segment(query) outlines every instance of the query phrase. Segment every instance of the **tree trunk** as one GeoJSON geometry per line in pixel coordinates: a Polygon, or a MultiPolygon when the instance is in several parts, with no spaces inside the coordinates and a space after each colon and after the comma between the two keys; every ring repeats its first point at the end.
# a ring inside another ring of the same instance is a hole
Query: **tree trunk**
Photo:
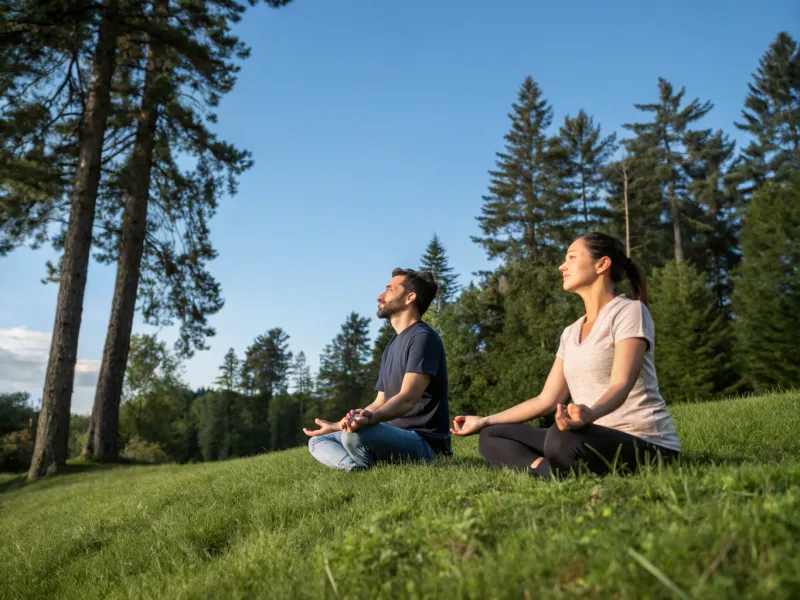
{"type": "Polygon", "coordinates": [[[680,221],[680,214],[677,197],[675,193],[675,182],[673,176],[673,165],[672,158],[668,143],[665,141],[665,146],[667,163],[670,174],[670,178],[668,183],[669,205],[673,228],[674,240],[674,252],[675,260],[679,263],[683,261],[682,235],[680,221]]]}
{"type": "MultiPolygon", "coordinates": [[[[131,164],[129,184],[126,194],[115,286],[110,319],[89,430],[83,456],[94,460],[111,461],[118,459],[119,409],[130,344],[145,236],[153,151],[160,104],[158,79],[163,53],[160,45],[150,41],[144,87],[131,164]]],[[[158,18],[167,8],[167,0],[157,0],[153,13],[158,18]]]]}
{"type": "Polygon", "coordinates": [[[31,480],[50,473],[54,473],[65,464],[67,456],[71,400],[84,295],[92,242],[92,231],[100,176],[104,134],[110,105],[110,88],[114,70],[118,30],[118,0],[104,0],[93,62],[91,79],[79,143],[79,157],[70,202],[70,216],[60,268],[60,281],[58,299],[35,447],[28,475],[31,480]]]}
{"type": "Polygon", "coordinates": [[[630,230],[629,215],[628,192],[628,177],[627,168],[625,162],[622,162],[623,182],[624,210],[625,218],[626,246],[626,256],[630,259],[630,230]]]}

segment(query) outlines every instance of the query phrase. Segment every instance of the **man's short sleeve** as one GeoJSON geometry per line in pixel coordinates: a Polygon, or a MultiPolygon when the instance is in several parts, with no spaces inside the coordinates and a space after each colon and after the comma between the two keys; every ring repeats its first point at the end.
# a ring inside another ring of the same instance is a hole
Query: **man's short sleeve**
{"type": "Polygon", "coordinates": [[[379,369],[379,372],[378,379],[374,388],[376,392],[384,392],[385,390],[385,385],[383,381],[382,373],[382,369],[379,369]]]}
{"type": "Polygon", "coordinates": [[[406,373],[419,373],[428,374],[435,378],[438,373],[441,361],[441,354],[442,350],[440,342],[434,334],[427,331],[417,335],[411,340],[408,350],[408,357],[405,370],[406,373]]]}
{"type": "Polygon", "coordinates": [[[625,307],[620,310],[615,317],[612,326],[612,333],[615,344],[625,339],[634,338],[638,338],[646,340],[648,344],[648,350],[654,346],[654,336],[655,334],[653,320],[646,306],[640,301],[627,302],[625,307]]]}

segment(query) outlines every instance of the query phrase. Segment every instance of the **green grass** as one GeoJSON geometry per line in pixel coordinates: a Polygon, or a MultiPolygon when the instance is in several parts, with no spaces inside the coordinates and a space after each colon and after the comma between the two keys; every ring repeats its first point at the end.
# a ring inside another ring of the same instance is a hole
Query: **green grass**
{"type": "Polygon", "coordinates": [[[0,570],[0,596],[10,598],[419,598],[541,598],[545,597],[690,598],[800,598],[800,393],[792,393],[673,407],[684,450],[680,463],[635,476],[579,477],[550,483],[507,471],[490,470],[480,461],[474,438],[456,441],[456,456],[430,465],[385,465],[363,473],[341,474],[318,466],[303,448],[234,461],[186,466],[93,468],[27,485],[18,477],[0,477],[0,570]]]}

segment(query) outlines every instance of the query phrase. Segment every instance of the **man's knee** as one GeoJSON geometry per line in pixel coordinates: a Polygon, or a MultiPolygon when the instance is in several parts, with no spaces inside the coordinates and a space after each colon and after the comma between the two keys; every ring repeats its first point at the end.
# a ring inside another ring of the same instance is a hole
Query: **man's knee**
{"type": "Polygon", "coordinates": [[[346,431],[341,433],[341,442],[343,447],[352,455],[356,450],[364,445],[363,435],[359,432],[348,432],[346,431]]]}
{"type": "Polygon", "coordinates": [[[544,453],[545,457],[551,465],[557,469],[564,471],[568,470],[575,465],[579,457],[578,450],[582,440],[573,432],[569,430],[565,431],[561,431],[556,425],[552,425],[549,429],[545,438],[544,449],[544,453]]]}

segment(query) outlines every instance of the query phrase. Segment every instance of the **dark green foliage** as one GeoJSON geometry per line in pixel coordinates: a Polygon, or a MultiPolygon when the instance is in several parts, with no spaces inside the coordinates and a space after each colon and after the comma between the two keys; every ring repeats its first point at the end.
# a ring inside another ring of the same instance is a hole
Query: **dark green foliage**
{"type": "Polygon", "coordinates": [[[552,259],[561,251],[572,235],[569,223],[574,210],[564,189],[559,168],[559,140],[548,137],[547,131],[552,122],[552,110],[538,86],[531,77],[527,77],[519,89],[517,103],[512,104],[511,129],[505,136],[505,151],[497,153],[496,169],[490,171],[491,181],[487,195],[483,197],[482,215],[477,218],[484,236],[472,240],[482,245],[490,258],[521,259],[536,263],[542,263],[552,259]]]}
{"type": "Polygon", "coordinates": [[[621,240],[626,241],[626,225],[624,199],[627,183],[628,211],[628,232],[631,258],[646,269],[661,265],[674,251],[670,234],[662,219],[663,207],[662,194],[659,182],[652,176],[658,167],[655,159],[641,154],[628,154],[625,158],[612,164],[607,171],[607,177],[609,184],[609,193],[607,200],[609,211],[608,219],[599,229],[617,237],[621,240]]]}
{"type": "Polygon", "coordinates": [[[663,268],[655,270],[649,281],[650,309],[656,326],[655,357],[657,375],[662,396],[668,401],[707,399],[717,392],[721,392],[731,379],[731,347],[729,325],[724,312],[717,306],[713,292],[705,283],[704,275],[688,264],[669,261],[663,268]]]}
{"type": "Polygon", "coordinates": [[[267,335],[260,335],[256,337],[253,343],[246,351],[243,369],[247,371],[245,377],[246,387],[250,386],[259,393],[269,398],[276,394],[284,392],[288,388],[290,368],[292,363],[292,353],[288,348],[289,335],[279,327],[268,330],[267,335]]]}
{"type": "Polygon", "coordinates": [[[748,87],[749,91],[742,114],[743,121],[735,124],[739,129],[750,134],[753,139],[740,156],[735,169],[729,174],[728,181],[749,197],[753,190],[770,179],[784,181],[794,172],[800,168],[800,50],[797,43],[788,32],[780,32],[759,63],[759,67],[748,87]]]}
{"type": "Polygon", "coordinates": [[[575,117],[567,116],[560,130],[561,157],[566,190],[572,198],[571,204],[577,211],[571,218],[576,222],[576,228],[580,233],[595,230],[604,220],[605,212],[601,203],[602,197],[607,187],[605,176],[611,157],[616,149],[616,134],[602,137],[600,125],[595,125],[593,119],[582,109],[575,117]]]}
{"type": "Polygon", "coordinates": [[[237,390],[240,386],[240,375],[241,367],[240,362],[233,348],[230,348],[224,357],[223,364],[219,367],[220,373],[216,380],[216,384],[220,386],[223,390],[230,391],[237,390]]]}
{"type": "Polygon", "coordinates": [[[738,210],[740,206],[739,195],[728,193],[723,184],[724,175],[730,166],[734,151],[734,145],[722,131],[703,130],[688,133],[685,140],[687,151],[685,170],[689,178],[688,190],[692,198],[690,218],[687,224],[687,258],[708,275],[708,282],[711,286],[718,306],[728,308],[732,291],[731,274],[741,258],[738,246],[740,230],[738,210]]]}
{"type": "Polygon", "coordinates": [[[433,274],[438,287],[437,294],[430,308],[437,316],[445,306],[453,301],[459,289],[457,281],[458,276],[449,264],[445,249],[435,233],[421,259],[420,269],[429,271],[433,274]]]}
{"type": "Polygon", "coordinates": [[[339,419],[351,408],[361,407],[371,402],[375,394],[374,389],[375,382],[371,378],[371,368],[370,363],[371,351],[368,334],[369,318],[360,316],[353,311],[342,325],[341,330],[324,349],[320,359],[320,367],[318,377],[318,390],[324,401],[322,418],[339,419]]]}
{"type": "Polygon", "coordinates": [[[623,125],[637,136],[625,142],[628,153],[634,157],[651,163],[654,168],[649,175],[662,191],[662,212],[670,226],[675,260],[682,261],[686,250],[684,238],[684,224],[691,215],[687,204],[689,200],[686,177],[684,173],[686,136],[690,133],[689,126],[707,114],[714,105],[710,102],[701,103],[697,98],[682,107],[685,88],[675,92],[671,84],[659,77],[659,102],[650,104],[635,104],[636,108],[646,113],[652,113],[652,120],[648,122],[623,125]]]}
{"type": "Polygon", "coordinates": [[[800,214],[800,177],[795,173],[787,183],[766,182],[755,192],[749,205],[742,238],[742,263],[737,271],[733,308],[735,316],[736,354],[745,381],[755,390],[762,390],[777,386],[788,388],[800,385],[800,336],[800,214]]]}
{"type": "Polygon", "coordinates": [[[0,393],[0,435],[23,429],[32,426],[36,413],[34,409],[30,406],[30,395],[26,392],[16,392],[12,393],[0,393]]]}

